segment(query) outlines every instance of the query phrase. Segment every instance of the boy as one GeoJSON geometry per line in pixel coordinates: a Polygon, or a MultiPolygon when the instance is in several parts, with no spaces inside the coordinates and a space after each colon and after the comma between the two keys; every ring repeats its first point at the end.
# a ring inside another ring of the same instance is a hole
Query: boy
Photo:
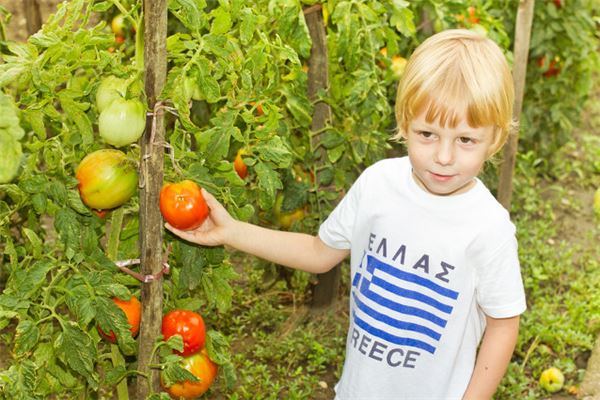
{"type": "Polygon", "coordinates": [[[427,38],[411,56],[398,89],[396,111],[398,137],[406,141],[408,157],[383,160],[366,169],[321,227],[318,236],[270,230],[234,220],[213,196],[204,191],[211,212],[210,219],[195,231],[185,232],[166,227],[186,240],[209,246],[224,244],[279,264],[314,273],[325,272],[351,254],[351,274],[350,321],[343,374],[336,388],[336,399],[478,399],[490,399],[505,372],[516,343],[520,315],[526,308],[518,258],[514,227],[505,211],[477,177],[484,164],[505,142],[512,123],[513,86],[509,68],[501,51],[492,41],[467,30],[448,30],[427,38]]]}

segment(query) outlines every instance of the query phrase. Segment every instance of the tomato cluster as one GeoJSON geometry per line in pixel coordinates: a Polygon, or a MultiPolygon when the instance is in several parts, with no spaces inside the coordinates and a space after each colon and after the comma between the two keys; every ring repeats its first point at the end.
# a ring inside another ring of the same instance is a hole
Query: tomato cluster
{"type": "Polygon", "coordinates": [[[164,315],[162,323],[162,333],[165,340],[175,335],[180,335],[183,340],[183,351],[174,351],[183,356],[180,366],[190,372],[200,380],[196,381],[191,381],[187,380],[167,387],[161,375],[161,385],[172,397],[177,398],[193,399],[205,393],[215,380],[218,370],[218,366],[209,357],[205,348],[206,338],[205,324],[201,315],[195,312],[186,310],[173,310],[164,315]]]}

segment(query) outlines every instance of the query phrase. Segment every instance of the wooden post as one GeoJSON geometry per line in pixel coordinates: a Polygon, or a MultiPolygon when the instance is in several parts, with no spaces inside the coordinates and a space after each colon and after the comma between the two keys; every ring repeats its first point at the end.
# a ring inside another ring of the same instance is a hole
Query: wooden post
{"type": "MultiPolygon", "coordinates": [[[[148,116],[145,134],[141,139],[140,180],[140,254],[142,275],[156,275],[163,269],[162,236],[163,228],[159,205],[159,195],[163,181],[164,139],[165,133],[164,112],[155,106],[166,80],[167,64],[166,44],[167,28],[167,0],[144,0],[144,40],[145,90],[150,110],[155,112],[154,121],[152,116],[148,116]]],[[[163,296],[163,282],[161,277],[152,282],[142,284],[141,300],[142,310],[138,354],[138,370],[147,375],[148,379],[141,376],[137,379],[136,399],[146,399],[152,391],[160,391],[159,371],[148,366],[157,361],[151,359],[153,346],[160,333],[162,318],[163,296]]]]}
{"type": "Polygon", "coordinates": [[[40,30],[42,23],[40,8],[38,0],[24,0],[23,3],[24,11],[26,19],[27,31],[29,35],[32,35],[40,30]]]}
{"type": "MultiPolygon", "coordinates": [[[[515,94],[513,113],[513,118],[515,122],[519,122],[522,109],[525,85],[531,29],[533,18],[535,0],[521,0],[518,7],[515,32],[514,55],[513,75],[515,94]]],[[[513,175],[518,147],[518,130],[511,133],[507,143],[503,151],[503,160],[500,169],[500,174],[498,190],[498,200],[509,212],[511,207],[512,192],[513,186],[513,175]]]]}
{"type": "MultiPolygon", "coordinates": [[[[318,101],[318,91],[327,90],[329,85],[328,72],[328,55],[326,31],[320,5],[315,5],[304,10],[305,18],[312,41],[312,46],[308,66],[308,98],[315,103],[311,129],[311,148],[317,149],[316,158],[317,165],[323,165],[327,159],[327,155],[324,149],[318,146],[320,136],[319,132],[323,130],[331,119],[331,108],[326,102],[318,101]]],[[[326,273],[317,275],[317,282],[313,288],[313,297],[312,306],[313,310],[325,308],[333,303],[339,290],[340,276],[340,266],[338,265],[326,273]]],[[[317,171],[316,183],[318,186],[319,180],[317,171]]]]}

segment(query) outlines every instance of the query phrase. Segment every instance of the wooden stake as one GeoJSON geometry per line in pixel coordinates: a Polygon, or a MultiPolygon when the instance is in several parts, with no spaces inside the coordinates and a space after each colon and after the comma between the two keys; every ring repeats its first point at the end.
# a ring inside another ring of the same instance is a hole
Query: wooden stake
{"type": "MultiPolygon", "coordinates": [[[[311,147],[316,150],[316,165],[324,165],[328,156],[322,146],[318,146],[321,131],[325,128],[331,119],[331,107],[326,103],[318,100],[318,91],[327,90],[329,85],[328,68],[328,56],[326,32],[320,5],[305,9],[304,14],[312,41],[311,55],[309,59],[308,82],[308,98],[315,103],[311,129],[311,147]]],[[[312,306],[313,310],[325,309],[332,304],[337,296],[340,280],[340,266],[338,265],[326,273],[317,275],[317,282],[313,288],[313,297],[312,306]]],[[[319,180],[317,171],[315,179],[318,186],[319,180]]]]}
{"type": "MultiPolygon", "coordinates": [[[[514,121],[519,123],[521,114],[524,94],[531,29],[533,18],[535,0],[521,0],[518,7],[515,32],[513,75],[515,94],[513,116],[514,121]]],[[[519,132],[515,131],[510,134],[508,141],[503,151],[503,160],[500,169],[500,174],[498,190],[498,201],[510,212],[513,186],[513,175],[518,147],[518,136],[519,132]]]]}
{"type": "Polygon", "coordinates": [[[23,3],[25,16],[26,18],[27,31],[29,35],[33,35],[41,29],[42,23],[42,19],[38,0],[24,0],[23,3]]]}
{"type": "MultiPolygon", "coordinates": [[[[163,225],[159,207],[159,196],[163,181],[164,139],[165,133],[164,112],[156,104],[166,81],[167,63],[166,45],[167,29],[167,0],[144,0],[144,42],[145,90],[149,106],[155,115],[147,117],[146,131],[141,141],[140,178],[140,258],[142,275],[156,275],[163,269],[162,241],[163,225]]],[[[145,399],[154,391],[160,391],[159,371],[150,368],[149,365],[157,361],[150,358],[153,354],[152,350],[156,339],[160,333],[162,320],[163,292],[163,278],[142,284],[141,298],[142,310],[138,354],[138,369],[149,378],[141,376],[137,379],[136,399],[145,399]]]]}

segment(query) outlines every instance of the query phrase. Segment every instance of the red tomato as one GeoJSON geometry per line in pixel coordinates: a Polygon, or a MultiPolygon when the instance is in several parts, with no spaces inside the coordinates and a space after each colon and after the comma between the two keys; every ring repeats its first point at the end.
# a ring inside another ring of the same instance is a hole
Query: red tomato
{"type": "Polygon", "coordinates": [[[193,382],[187,380],[168,387],[165,384],[161,374],[161,386],[174,398],[194,399],[205,393],[215,380],[218,370],[218,366],[209,359],[206,349],[203,349],[202,351],[189,357],[184,358],[181,363],[182,368],[186,369],[199,378],[199,381],[193,382]]]}
{"type": "MultiPolygon", "coordinates": [[[[126,316],[130,326],[130,330],[133,337],[136,337],[139,331],[140,322],[141,318],[141,304],[138,299],[133,295],[130,300],[122,300],[116,297],[112,299],[115,304],[124,312],[126,316]]],[[[114,332],[112,331],[108,334],[102,331],[99,325],[97,328],[101,336],[102,336],[107,340],[112,343],[116,343],[116,337],[114,332]]]]}
{"type": "Polygon", "coordinates": [[[104,210],[115,208],[127,202],[137,191],[138,176],[135,165],[122,151],[107,149],[102,149],[89,154],[80,163],[76,171],[76,177],[79,182],[78,188],[83,202],[90,208],[104,210]]]}
{"type": "Polygon", "coordinates": [[[191,355],[204,348],[206,338],[205,331],[205,325],[201,315],[193,311],[181,310],[174,310],[164,315],[162,322],[162,333],[165,340],[174,335],[178,334],[182,336],[184,344],[184,348],[182,352],[175,352],[183,356],[191,355]]]}
{"type": "Polygon", "coordinates": [[[246,178],[248,174],[248,170],[247,166],[244,162],[242,156],[246,152],[242,149],[238,150],[238,151],[234,161],[234,168],[238,175],[241,179],[245,179],[246,178]]]}
{"type": "Polygon", "coordinates": [[[202,224],[209,214],[209,210],[200,188],[196,183],[190,180],[185,180],[178,183],[165,184],[161,190],[160,195],[160,210],[165,220],[171,225],[178,229],[187,230],[193,230],[202,224]]]}

